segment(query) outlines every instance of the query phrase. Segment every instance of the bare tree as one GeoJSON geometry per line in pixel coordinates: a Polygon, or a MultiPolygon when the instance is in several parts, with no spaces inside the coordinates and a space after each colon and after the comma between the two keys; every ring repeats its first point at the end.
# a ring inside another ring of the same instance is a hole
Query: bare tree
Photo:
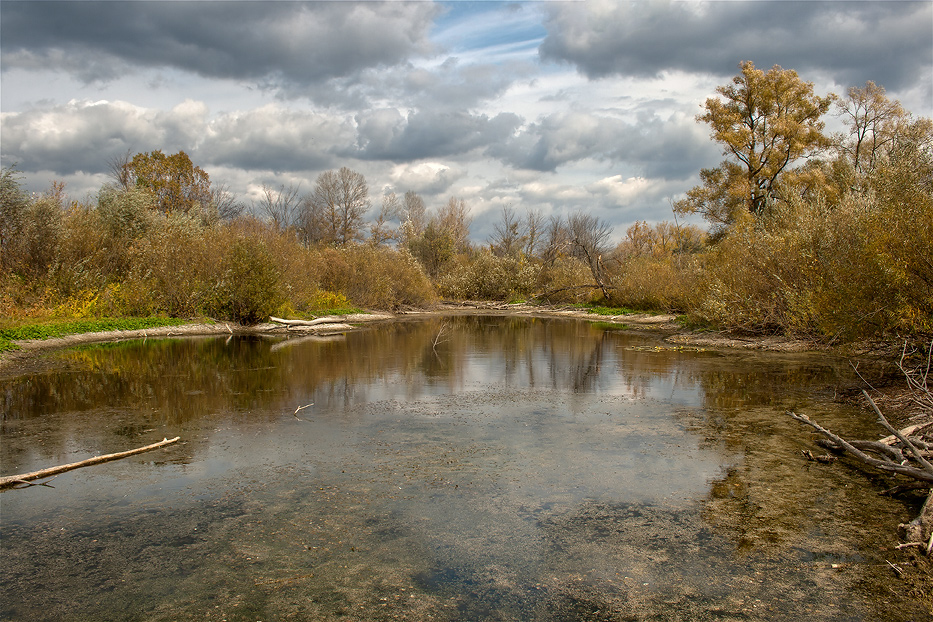
{"type": "Polygon", "coordinates": [[[569,215],[567,222],[568,233],[573,255],[584,260],[589,267],[596,283],[605,298],[609,298],[608,287],[604,275],[602,257],[609,250],[608,241],[613,228],[597,217],[580,212],[569,215]]]}
{"type": "Polygon", "coordinates": [[[108,159],[107,163],[110,176],[118,187],[124,190],[128,190],[131,184],[132,178],[129,165],[133,158],[132,150],[127,149],[127,151],[121,154],[108,159]]]}
{"type": "Polygon", "coordinates": [[[236,194],[230,191],[229,186],[225,183],[213,185],[210,191],[212,209],[216,214],[217,218],[224,221],[232,221],[239,217],[244,212],[246,207],[236,194]]]}
{"type": "Polygon", "coordinates": [[[303,204],[303,209],[309,212],[308,218],[302,218],[315,226],[316,230],[309,237],[328,244],[345,245],[362,237],[363,218],[370,207],[367,184],[363,175],[343,166],[339,171],[327,171],[318,176],[314,191],[303,204]]]}
{"type": "Polygon", "coordinates": [[[516,255],[524,249],[527,237],[525,225],[510,206],[504,206],[501,219],[494,227],[494,232],[490,239],[490,243],[493,251],[496,255],[504,257],[516,255]]]}
{"type": "Polygon", "coordinates": [[[399,234],[398,230],[392,228],[389,223],[400,218],[403,210],[402,203],[393,191],[383,196],[382,204],[376,219],[370,226],[370,243],[377,246],[398,238],[399,234]]]}
{"type": "Polygon", "coordinates": [[[850,129],[849,140],[842,145],[843,152],[848,155],[857,174],[866,174],[873,171],[879,158],[896,139],[899,125],[903,124],[908,115],[899,102],[888,100],[884,88],[869,80],[863,88],[851,87],[847,99],[837,102],[837,106],[846,124],[850,129]]]}
{"type": "Polygon", "coordinates": [[[569,231],[563,219],[558,216],[551,216],[543,233],[543,239],[541,255],[545,265],[552,266],[561,255],[567,252],[570,246],[569,231]]]}
{"type": "Polygon", "coordinates": [[[469,208],[464,200],[456,197],[450,197],[448,203],[439,210],[435,218],[441,230],[445,231],[452,238],[455,252],[465,252],[470,249],[469,236],[472,218],[469,214],[469,208]]]}
{"type": "Polygon", "coordinates": [[[537,252],[539,246],[545,233],[545,222],[544,217],[540,210],[530,210],[526,213],[525,224],[525,246],[524,251],[527,256],[534,256],[537,252]]]}
{"type": "Polygon", "coordinates": [[[423,235],[427,222],[427,211],[423,198],[413,191],[409,190],[404,195],[401,215],[402,221],[402,225],[400,229],[400,241],[403,246],[410,247],[413,241],[419,238],[423,235]]]}
{"type": "Polygon", "coordinates": [[[263,194],[258,203],[258,210],[272,221],[273,226],[278,230],[284,230],[294,225],[298,215],[299,200],[298,195],[300,186],[290,185],[283,185],[277,190],[265,184],[262,186],[263,194]]]}

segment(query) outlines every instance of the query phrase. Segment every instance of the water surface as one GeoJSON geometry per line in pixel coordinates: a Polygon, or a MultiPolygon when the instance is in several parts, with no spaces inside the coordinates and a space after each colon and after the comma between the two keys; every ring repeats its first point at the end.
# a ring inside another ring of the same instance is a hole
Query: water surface
{"type": "Polygon", "coordinates": [[[872,437],[871,416],[833,402],[834,391],[854,381],[847,363],[821,355],[771,355],[671,349],[656,337],[574,321],[496,317],[456,317],[399,323],[331,338],[219,338],[131,341],[66,350],[49,355],[42,370],[0,381],[3,403],[0,456],[3,474],[23,472],[181,436],[183,442],[162,450],[60,475],[49,484],[2,493],[2,620],[17,620],[893,620],[927,619],[930,614],[892,591],[887,561],[896,561],[894,525],[911,518],[918,508],[877,495],[877,486],[856,468],[807,464],[800,455],[811,435],[783,413],[792,407],[853,436],[872,437]]]}

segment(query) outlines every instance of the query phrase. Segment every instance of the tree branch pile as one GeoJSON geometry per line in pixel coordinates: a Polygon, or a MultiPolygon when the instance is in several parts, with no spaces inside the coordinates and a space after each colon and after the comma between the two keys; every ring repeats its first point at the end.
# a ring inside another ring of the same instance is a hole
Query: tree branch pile
{"type": "MultiPolygon", "coordinates": [[[[912,522],[900,525],[902,536],[909,543],[914,543],[925,547],[928,556],[933,548],[933,463],[933,443],[927,435],[933,432],[933,421],[909,426],[901,430],[896,429],[886,419],[873,399],[863,390],[865,396],[878,418],[878,422],[891,434],[877,441],[855,440],[848,441],[828,430],[805,415],[787,411],[788,415],[812,427],[824,437],[817,443],[831,451],[845,453],[866,465],[887,473],[908,477],[915,481],[900,489],[930,489],[927,499],[919,515],[912,522]]],[[[824,456],[813,457],[808,450],[805,454],[808,458],[826,461],[824,456]]]]}

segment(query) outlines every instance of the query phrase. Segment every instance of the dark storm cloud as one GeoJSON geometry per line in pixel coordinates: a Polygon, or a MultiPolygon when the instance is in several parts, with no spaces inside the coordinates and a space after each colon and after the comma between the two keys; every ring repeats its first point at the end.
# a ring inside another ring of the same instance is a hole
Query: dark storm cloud
{"type": "Polygon", "coordinates": [[[571,63],[590,78],[618,75],[653,77],[667,70],[733,75],[740,60],[751,60],[762,69],[777,64],[805,75],[812,72],[826,73],[841,84],[860,85],[869,79],[892,90],[914,85],[920,75],[928,80],[933,67],[933,2],[844,2],[788,1],[766,2],[606,2],[598,0],[585,3],[554,3],[547,24],[549,33],[538,50],[544,59],[571,63]]]}
{"type": "Polygon", "coordinates": [[[3,69],[62,69],[86,81],[114,79],[133,66],[175,68],[207,77],[252,80],[267,84],[311,84],[371,67],[391,65],[428,48],[427,33],[438,7],[430,3],[254,2],[26,2],[4,0],[0,25],[0,44],[3,55],[3,69]]]}

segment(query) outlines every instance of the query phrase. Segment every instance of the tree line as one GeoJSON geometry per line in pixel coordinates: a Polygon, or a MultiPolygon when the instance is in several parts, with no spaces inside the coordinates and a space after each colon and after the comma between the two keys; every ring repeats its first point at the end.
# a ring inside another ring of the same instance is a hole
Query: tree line
{"type": "Polygon", "coordinates": [[[634,223],[617,242],[609,225],[581,207],[568,215],[544,216],[539,210],[505,207],[484,245],[470,241],[471,214],[465,200],[455,197],[431,211],[416,192],[386,193],[374,210],[365,176],[346,167],[321,173],[305,195],[298,186],[264,186],[251,211],[223,184],[216,185],[184,152],[128,154],[110,163],[112,180],[89,202],[70,201],[58,181],[44,194],[27,197],[13,168],[3,169],[0,193],[0,305],[13,314],[24,309],[81,312],[83,300],[119,299],[113,312],[209,313],[244,318],[224,297],[264,300],[246,315],[258,318],[271,309],[306,314],[328,301],[387,307],[426,303],[439,297],[589,303],[682,313],[692,321],[740,330],[802,335],[830,341],[893,334],[929,334],[933,327],[933,121],[912,115],[871,81],[841,96],[819,94],[793,71],[776,66],[765,72],[744,61],[738,74],[705,102],[697,121],[709,125],[711,138],[722,146],[724,161],[699,172],[700,184],[672,203],[674,221],[634,223]],[[839,115],[847,131],[830,135],[825,128],[827,114],[839,115]],[[682,224],[677,216],[702,215],[709,227],[682,224]],[[192,268],[215,252],[214,272],[192,268]],[[159,258],[159,244],[171,244],[177,256],[159,258]],[[192,273],[184,278],[170,276],[186,260],[192,273]]]}

